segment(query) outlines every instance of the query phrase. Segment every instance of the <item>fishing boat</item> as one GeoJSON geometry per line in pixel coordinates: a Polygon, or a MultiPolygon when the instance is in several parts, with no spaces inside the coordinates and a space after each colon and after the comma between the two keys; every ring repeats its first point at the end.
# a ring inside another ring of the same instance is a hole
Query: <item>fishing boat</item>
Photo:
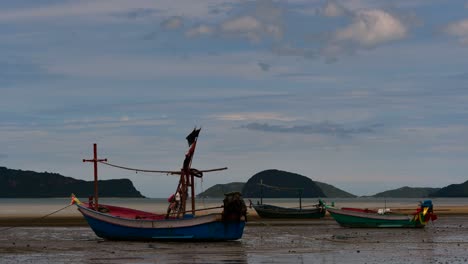
{"type": "Polygon", "coordinates": [[[188,240],[217,241],[236,240],[242,237],[245,225],[247,208],[240,193],[236,192],[226,194],[222,205],[218,207],[199,209],[195,208],[195,198],[194,183],[195,177],[203,177],[203,173],[224,170],[228,168],[222,168],[207,170],[199,170],[191,168],[191,164],[200,130],[195,128],[186,138],[189,144],[189,149],[185,156],[181,171],[143,170],[112,164],[103,159],[97,159],[97,147],[94,143],[94,158],[82,162],[94,162],[94,196],[90,197],[88,202],[81,202],[72,194],[72,204],[76,204],[78,210],[84,217],[95,234],[102,238],[112,240],[188,240]],[[97,167],[98,163],[122,169],[137,171],[160,173],[179,176],[179,183],[174,193],[168,200],[169,204],[167,212],[160,214],[116,206],[98,203],[97,167]],[[219,208],[223,212],[209,213],[197,215],[200,211],[219,208]],[[190,190],[191,210],[185,210],[190,190]]]}
{"type": "Polygon", "coordinates": [[[375,210],[355,208],[341,208],[339,209],[332,206],[325,206],[330,215],[342,226],[347,227],[389,227],[412,228],[423,228],[430,221],[436,220],[437,218],[433,211],[433,205],[431,200],[422,201],[413,214],[405,214],[395,213],[388,209],[381,209],[375,210]]]}
{"type": "Polygon", "coordinates": [[[272,186],[263,183],[261,180],[259,184],[261,188],[260,194],[261,192],[260,202],[257,204],[253,204],[249,198],[249,206],[254,208],[258,215],[262,218],[280,218],[303,219],[320,218],[324,217],[326,212],[325,205],[320,199],[317,204],[310,206],[302,206],[302,188],[291,188],[272,186]],[[283,207],[267,204],[263,204],[263,188],[266,187],[275,190],[297,190],[299,197],[299,207],[293,208],[283,207]]]}
{"type": "Polygon", "coordinates": [[[317,218],[321,218],[325,216],[326,210],[323,203],[321,201],[312,208],[289,208],[265,204],[252,205],[252,206],[260,217],[265,218],[283,218],[304,219],[317,218]]]}

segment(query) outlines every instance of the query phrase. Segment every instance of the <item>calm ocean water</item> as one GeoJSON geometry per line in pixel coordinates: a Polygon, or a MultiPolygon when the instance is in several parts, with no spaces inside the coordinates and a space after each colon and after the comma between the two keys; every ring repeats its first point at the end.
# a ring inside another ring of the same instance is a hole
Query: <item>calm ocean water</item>
{"type": "MultiPolygon", "coordinates": [[[[38,216],[45,215],[64,207],[70,203],[70,198],[24,198],[20,199],[0,198],[0,217],[17,216],[38,216]]],[[[333,202],[338,207],[389,208],[406,208],[417,207],[419,202],[425,198],[418,199],[414,198],[323,198],[324,201],[329,204],[333,202]]],[[[168,204],[166,198],[100,198],[100,203],[133,208],[146,211],[155,212],[165,212],[168,204]]],[[[432,200],[435,208],[445,206],[459,206],[468,205],[468,198],[434,198],[432,200]]],[[[264,198],[262,203],[277,205],[287,207],[299,207],[299,199],[280,199],[264,198]]],[[[206,198],[204,199],[198,199],[196,205],[197,209],[213,207],[222,205],[222,198],[206,198]]],[[[70,207],[58,213],[57,216],[79,215],[75,207],[70,207]]],[[[309,206],[317,203],[318,199],[314,198],[302,199],[302,206],[309,206]]],[[[257,203],[261,199],[255,198],[251,198],[253,203],[257,203]]],[[[81,198],[82,201],[87,201],[87,198],[81,198]]],[[[249,203],[248,199],[245,199],[247,205],[249,203]]]]}

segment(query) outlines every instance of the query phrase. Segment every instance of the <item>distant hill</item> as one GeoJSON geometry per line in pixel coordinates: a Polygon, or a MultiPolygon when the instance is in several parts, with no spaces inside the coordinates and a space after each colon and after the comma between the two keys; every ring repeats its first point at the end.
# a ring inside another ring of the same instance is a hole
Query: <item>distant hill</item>
{"type": "Polygon", "coordinates": [[[324,193],[316,183],[309,178],[302,175],[284,171],[276,170],[266,170],[256,174],[249,179],[242,190],[243,197],[260,197],[262,189],[260,185],[261,180],[265,185],[271,186],[276,188],[263,187],[263,197],[268,198],[295,198],[299,197],[299,189],[302,189],[302,197],[306,198],[321,197],[326,197],[324,193]]]}
{"type": "Polygon", "coordinates": [[[238,191],[236,192],[241,192],[245,184],[246,183],[238,182],[231,182],[233,183],[221,184],[217,184],[209,188],[203,192],[198,194],[197,197],[224,197],[225,192],[226,193],[233,192],[238,191]]]}
{"type": "Polygon", "coordinates": [[[452,184],[440,189],[441,190],[436,191],[429,196],[434,197],[468,197],[468,181],[465,182],[460,184],[452,184]]]}
{"type": "MultiPolygon", "coordinates": [[[[0,167],[0,198],[37,198],[60,197],[68,197],[73,193],[78,197],[85,197],[92,196],[94,191],[94,181],[89,181],[79,180],[61,175],[56,173],[27,171],[10,169],[4,167],[0,167]]],[[[134,186],[132,182],[128,179],[117,179],[113,180],[102,180],[98,181],[99,185],[99,196],[104,197],[144,197],[134,186]]]]}
{"type": "Polygon", "coordinates": [[[352,198],[356,197],[356,195],[349,193],[333,186],[322,182],[315,181],[315,182],[320,188],[322,190],[326,197],[337,198],[352,198]]]}
{"type": "Polygon", "coordinates": [[[385,191],[376,194],[372,196],[375,197],[382,197],[403,198],[421,198],[428,197],[433,193],[441,189],[440,188],[436,188],[414,187],[409,187],[405,186],[397,189],[385,191]]]}

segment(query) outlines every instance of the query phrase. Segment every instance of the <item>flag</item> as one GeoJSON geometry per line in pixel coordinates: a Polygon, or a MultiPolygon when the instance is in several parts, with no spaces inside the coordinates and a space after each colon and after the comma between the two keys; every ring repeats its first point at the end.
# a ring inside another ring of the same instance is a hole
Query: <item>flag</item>
{"type": "Polygon", "coordinates": [[[70,205],[77,204],[81,204],[81,203],[78,199],[73,193],[71,196],[71,200],[70,205]]]}
{"type": "Polygon", "coordinates": [[[191,146],[196,140],[198,136],[201,129],[202,128],[198,129],[194,128],[194,129],[186,138],[188,142],[188,145],[191,146]]]}

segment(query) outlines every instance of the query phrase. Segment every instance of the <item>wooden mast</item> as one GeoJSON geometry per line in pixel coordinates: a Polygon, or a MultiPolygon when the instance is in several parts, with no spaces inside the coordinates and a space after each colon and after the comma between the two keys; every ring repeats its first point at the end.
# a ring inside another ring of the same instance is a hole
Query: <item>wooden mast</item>
{"type": "Polygon", "coordinates": [[[181,196],[182,200],[181,199],[182,205],[182,212],[186,212],[186,202],[188,194],[188,188],[190,188],[191,201],[192,213],[194,216],[195,212],[195,199],[194,180],[194,176],[191,169],[191,165],[196,146],[197,141],[199,133],[201,129],[194,129],[186,138],[189,144],[189,149],[185,156],[181,173],[181,182],[182,192],[181,196]]]}
{"type": "Polygon", "coordinates": [[[94,158],[92,159],[83,159],[83,162],[93,162],[94,164],[94,206],[95,210],[98,210],[98,170],[97,163],[100,162],[104,161],[107,162],[107,159],[98,159],[97,156],[97,145],[95,142],[93,145],[94,158]]]}

